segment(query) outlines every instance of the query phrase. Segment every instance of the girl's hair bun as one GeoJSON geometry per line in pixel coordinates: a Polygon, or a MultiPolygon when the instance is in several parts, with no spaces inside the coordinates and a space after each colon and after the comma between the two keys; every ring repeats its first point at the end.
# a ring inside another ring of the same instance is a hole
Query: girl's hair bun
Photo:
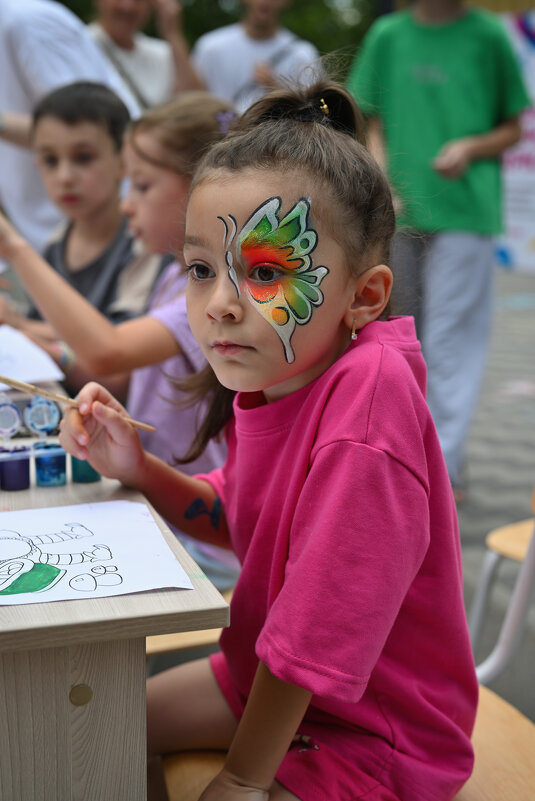
{"type": "Polygon", "coordinates": [[[269,120],[293,120],[300,122],[319,123],[351,136],[362,142],[364,138],[364,127],[362,115],[351,95],[341,85],[328,81],[320,81],[308,87],[299,86],[273,91],[258,101],[245,112],[241,119],[241,128],[246,128],[263,123],[269,120]]]}
{"type": "Polygon", "coordinates": [[[362,120],[360,111],[351,97],[347,92],[340,87],[324,91],[320,100],[320,110],[322,102],[328,107],[328,113],[325,117],[331,125],[342,132],[350,134],[359,139],[361,134],[362,120]]]}

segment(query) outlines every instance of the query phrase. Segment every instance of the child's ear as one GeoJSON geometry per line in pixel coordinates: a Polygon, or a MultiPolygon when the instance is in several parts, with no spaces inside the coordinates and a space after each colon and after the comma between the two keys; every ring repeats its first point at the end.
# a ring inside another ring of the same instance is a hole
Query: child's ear
{"type": "Polygon", "coordinates": [[[368,323],[380,317],[388,302],[391,293],[393,278],[390,268],[383,264],[370,267],[356,279],[354,296],[350,305],[347,309],[344,317],[344,321],[349,329],[361,329],[368,323]]]}

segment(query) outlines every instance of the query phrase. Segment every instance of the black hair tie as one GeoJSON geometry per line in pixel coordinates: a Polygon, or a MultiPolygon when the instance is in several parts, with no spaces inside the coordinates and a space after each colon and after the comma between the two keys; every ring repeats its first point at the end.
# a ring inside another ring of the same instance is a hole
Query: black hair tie
{"type": "Polygon", "coordinates": [[[330,111],[324,99],[322,97],[317,105],[310,103],[306,106],[295,110],[290,116],[295,120],[307,122],[317,122],[325,125],[329,120],[330,111]]]}

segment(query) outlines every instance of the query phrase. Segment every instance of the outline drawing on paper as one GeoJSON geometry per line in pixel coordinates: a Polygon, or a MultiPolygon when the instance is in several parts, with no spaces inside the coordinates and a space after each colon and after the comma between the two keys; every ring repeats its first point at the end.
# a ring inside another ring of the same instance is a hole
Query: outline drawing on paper
{"type": "MultiPolygon", "coordinates": [[[[93,532],[85,526],[77,522],[64,524],[60,532],[27,537],[14,530],[0,529],[0,595],[10,595],[24,593],[42,593],[59,583],[72,566],[84,563],[107,562],[114,557],[108,546],[103,544],[94,545],[82,551],[75,544],[79,540],[95,536],[93,532]]],[[[69,584],[72,589],[86,593],[95,591],[99,585],[116,585],[122,583],[122,577],[118,571],[118,566],[97,564],[87,572],[72,576],[72,569],[70,573],[69,584]]]]}

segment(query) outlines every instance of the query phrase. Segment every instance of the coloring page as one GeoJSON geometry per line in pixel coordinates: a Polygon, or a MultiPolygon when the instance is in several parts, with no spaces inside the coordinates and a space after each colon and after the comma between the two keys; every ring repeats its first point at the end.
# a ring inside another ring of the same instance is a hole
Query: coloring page
{"type": "MultiPolygon", "coordinates": [[[[23,334],[7,325],[0,325],[0,375],[29,383],[52,381],[60,381],[65,375],[48,354],[23,334]]],[[[10,389],[5,385],[0,383],[0,389],[10,389]]]]}
{"type": "Polygon", "coordinates": [[[165,588],[193,588],[190,580],[168,546],[146,504],[127,501],[108,502],[6,512],[0,514],[0,606],[84,598],[95,598],[165,588]]]}

